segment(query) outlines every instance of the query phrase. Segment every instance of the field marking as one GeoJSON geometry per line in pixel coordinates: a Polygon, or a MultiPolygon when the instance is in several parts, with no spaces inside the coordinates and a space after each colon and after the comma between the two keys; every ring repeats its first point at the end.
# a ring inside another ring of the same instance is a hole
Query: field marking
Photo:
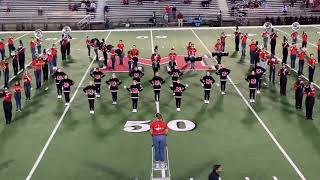
{"type": "Polygon", "coordinates": [[[279,179],[275,176],[273,176],[273,180],[277,180],[279,179]]]}
{"type": "Polygon", "coordinates": [[[250,178],[249,177],[245,177],[245,180],[250,180],[250,178]]]}
{"type": "MultiPolygon", "coordinates": [[[[30,180],[32,177],[39,164],[48,148],[52,140],[61,124],[66,114],[70,108],[71,104],[75,98],[86,77],[89,72],[91,69],[91,67],[95,61],[95,58],[93,58],[93,59],[88,67],[81,80],[78,86],[70,100],[69,105],[66,106],[64,111],[57,123],[51,134],[48,139],[45,145],[42,150],[33,166],[28,175],[26,179],[26,180],[30,180]]],[[[105,40],[107,40],[111,33],[111,31],[110,31],[107,36],[105,40]]]]}
{"type": "Polygon", "coordinates": [[[154,48],[153,35],[152,30],[150,30],[150,34],[151,38],[150,37],[151,41],[151,49],[153,55],[154,52],[154,48]]]}
{"type": "MultiPolygon", "coordinates": [[[[275,137],[268,128],[260,117],[252,107],[251,105],[244,96],[238,88],[234,83],[230,77],[229,75],[228,78],[228,79],[231,83],[240,96],[243,100],[247,106],[251,111],[257,119],[264,129],[281,152],[293,168],[299,176],[300,176],[301,180],[306,180],[305,176],[304,176],[300,170],[293,161],[283,148],[275,137]]],[[[210,51],[204,43],[194,31],[195,30],[191,30],[196,37],[206,50],[210,53],[210,51]]]]}

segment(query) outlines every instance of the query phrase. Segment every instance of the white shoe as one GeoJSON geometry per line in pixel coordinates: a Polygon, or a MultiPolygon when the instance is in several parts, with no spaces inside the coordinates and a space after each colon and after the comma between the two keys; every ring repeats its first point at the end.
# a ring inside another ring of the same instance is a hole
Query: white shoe
{"type": "Polygon", "coordinates": [[[157,169],[155,170],[160,169],[160,167],[161,167],[159,162],[155,162],[154,170],[155,169],[157,169]]]}
{"type": "Polygon", "coordinates": [[[58,95],[57,98],[60,99],[63,97],[60,95],[58,95]]]}
{"type": "Polygon", "coordinates": [[[204,104],[207,104],[207,100],[204,100],[204,104]]]}
{"type": "Polygon", "coordinates": [[[220,93],[223,95],[227,94],[223,91],[223,92],[220,93]]]}
{"type": "Polygon", "coordinates": [[[100,98],[100,94],[96,94],[96,97],[99,98],[100,98]]]}
{"type": "Polygon", "coordinates": [[[260,90],[259,91],[258,89],[257,94],[260,94],[260,90]]]}
{"type": "Polygon", "coordinates": [[[207,104],[209,104],[209,102],[211,101],[207,100],[207,104]]]}
{"type": "Polygon", "coordinates": [[[253,99],[252,101],[254,104],[255,100],[255,99],[253,99]]]}
{"type": "Polygon", "coordinates": [[[177,108],[177,111],[180,112],[180,108],[177,108]]]}
{"type": "Polygon", "coordinates": [[[70,103],[65,103],[65,106],[68,106],[69,104],[70,103]]]}
{"type": "Polygon", "coordinates": [[[91,109],[90,114],[94,114],[94,110],[93,112],[91,109]]]}
{"type": "Polygon", "coordinates": [[[160,164],[160,168],[163,169],[167,168],[166,167],[166,163],[165,162],[161,162],[160,164]]]}
{"type": "Polygon", "coordinates": [[[117,102],[112,102],[112,105],[115,105],[116,103],[117,102]]]}
{"type": "Polygon", "coordinates": [[[132,112],[135,112],[133,113],[137,112],[137,109],[133,109],[132,112]]]}

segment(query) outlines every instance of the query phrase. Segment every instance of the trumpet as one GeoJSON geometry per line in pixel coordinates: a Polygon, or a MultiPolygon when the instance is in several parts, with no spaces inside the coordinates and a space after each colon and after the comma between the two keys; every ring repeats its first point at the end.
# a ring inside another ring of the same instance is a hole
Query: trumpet
{"type": "Polygon", "coordinates": [[[41,39],[43,36],[42,30],[41,29],[37,29],[36,31],[35,29],[34,35],[36,38],[41,39]]]}
{"type": "Polygon", "coordinates": [[[71,28],[69,26],[65,26],[62,30],[62,32],[64,36],[68,36],[71,32],[71,28]]]}
{"type": "Polygon", "coordinates": [[[272,29],[272,23],[268,22],[265,22],[263,26],[263,28],[267,31],[271,31],[272,29]]]}
{"type": "Polygon", "coordinates": [[[291,26],[293,31],[298,31],[300,29],[300,25],[299,22],[294,22],[294,24],[293,22],[291,26]]]}

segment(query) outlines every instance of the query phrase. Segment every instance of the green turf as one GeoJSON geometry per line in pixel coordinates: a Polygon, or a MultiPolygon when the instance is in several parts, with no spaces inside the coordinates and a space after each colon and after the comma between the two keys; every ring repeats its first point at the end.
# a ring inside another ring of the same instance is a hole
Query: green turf
{"type": "MultiPolygon", "coordinates": [[[[160,109],[166,120],[179,119],[189,119],[197,123],[197,128],[190,132],[178,132],[170,131],[168,142],[171,174],[173,179],[181,180],[192,177],[205,180],[214,162],[223,163],[223,179],[243,179],[248,176],[252,179],[271,179],[274,175],[280,180],[291,180],[300,178],[276,146],[253,114],[246,105],[232,85],[228,83],[226,96],[220,96],[219,86],[214,86],[210,105],[203,105],[203,91],[198,80],[203,76],[205,72],[187,72],[182,78],[182,82],[189,84],[182,103],[182,112],[175,112],[175,103],[169,88],[169,78],[166,72],[161,69],[161,74],[167,81],[161,94],[160,109]]],[[[145,67],[146,75],[142,78],[142,83],[145,88],[139,101],[138,113],[131,114],[131,101],[128,93],[124,88],[120,89],[117,106],[111,106],[111,97],[106,85],[102,85],[102,97],[96,101],[96,116],[89,116],[87,100],[80,87],[70,108],[32,178],[37,180],[102,179],[114,180],[139,179],[150,179],[151,163],[151,138],[149,133],[129,133],[122,130],[127,120],[147,120],[153,118],[156,109],[153,99],[153,92],[147,81],[152,77],[152,71],[150,67],[145,67]]],[[[45,84],[50,90],[33,91],[33,98],[31,102],[23,103],[25,115],[15,113],[15,122],[9,126],[0,125],[0,158],[0,179],[25,179],[64,110],[63,102],[56,99],[55,84],[51,81],[45,84]]],[[[291,87],[295,78],[293,74],[288,80],[288,97],[279,97],[279,85],[264,87],[253,108],[270,130],[307,179],[318,179],[318,169],[320,156],[319,121],[309,122],[305,120],[303,112],[296,112],[294,108],[294,93],[291,87]]],[[[188,41],[193,41],[200,54],[208,54],[201,41],[212,51],[215,40],[222,31],[232,35],[231,29],[216,30],[194,30],[201,40],[200,42],[191,30],[179,31],[152,31],[153,37],[153,46],[158,45],[162,56],[166,56],[173,45],[179,54],[186,54],[185,47],[188,41]],[[159,38],[155,36],[167,36],[167,38],[159,38]]],[[[96,32],[80,33],[72,32],[72,36],[77,39],[72,40],[72,58],[66,63],[62,64],[63,68],[75,82],[74,92],[90,63],[91,59],[87,57],[85,43],[85,36],[105,38],[109,32],[96,32]]],[[[233,56],[223,59],[224,64],[232,70],[230,77],[244,96],[248,99],[248,89],[244,78],[249,68],[248,57],[240,61],[240,55],[233,53],[234,46],[232,37],[228,37],[227,42],[227,48],[233,56]]],[[[141,57],[150,57],[152,50],[150,31],[138,31],[136,32],[112,32],[107,41],[115,45],[121,38],[124,42],[127,50],[135,43],[140,50],[141,57]],[[146,39],[137,39],[136,36],[150,36],[146,39]]],[[[126,73],[119,73],[119,78],[124,81],[123,85],[130,85],[130,80],[126,73]]],[[[318,97],[314,109],[315,119],[319,119],[318,97]]],[[[46,33],[45,37],[59,37],[61,33],[46,33]]],[[[260,34],[261,29],[245,29],[251,33],[260,34]]],[[[92,79],[87,75],[82,88],[92,79]]],[[[281,49],[277,49],[277,55],[281,56],[281,49]]],[[[48,47],[53,42],[45,42],[48,47]]],[[[315,73],[315,79],[319,78],[319,74],[315,73]]],[[[24,36],[23,40],[28,41],[28,37],[24,36]]],[[[110,72],[104,80],[110,77],[110,72]]]]}

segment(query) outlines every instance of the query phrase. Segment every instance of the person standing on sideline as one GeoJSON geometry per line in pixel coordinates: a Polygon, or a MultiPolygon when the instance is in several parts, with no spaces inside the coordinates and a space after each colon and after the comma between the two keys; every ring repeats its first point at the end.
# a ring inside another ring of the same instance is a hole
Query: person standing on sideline
{"type": "Polygon", "coordinates": [[[316,90],[313,85],[314,84],[308,84],[310,85],[306,87],[304,92],[306,96],[305,104],[306,106],[306,116],[307,120],[313,120],[312,113],[313,115],[313,108],[315,101],[316,90]]]}
{"type": "Polygon", "coordinates": [[[249,88],[249,92],[250,102],[253,103],[255,102],[255,95],[257,88],[257,86],[258,82],[257,82],[259,78],[256,74],[254,70],[252,70],[250,75],[249,75],[244,79],[248,82],[249,88]]]}
{"type": "Polygon", "coordinates": [[[37,54],[41,54],[42,53],[41,49],[42,51],[41,47],[42,49],[41,43],[42,45],[42,42],[40,38],[36,38],[35,42],[36,40],[36,46],[37,54]]]}
{"type": "Polygon", "coordinates": [[[176,103],[176,107],[178,112],[179,112],[181,107],[182,95],[185,90],[186,90],[187,84],[186,86],[180,83],[180,82],[179,78],[176,83],[171,87],[170,88],[173,92],[174,97],[175,95],[176,103]]]}
{"type": "Polygon", "coordinates": [[[275,55],[276,41],[276,40],[278,36],[274,30],[273,28],[271,31],[270,37],[271,41],[270,42],[271,50],[271,54],[274,55],[275,55]]]}
{"type": "Polygon", "coordinates": [[[278,62],[276,58],[275,57],[271,57],[268,61],[269,69],[269,82],[272,82],[274,85],[275,81],[275,76],[276,64],[278,64],[278,62]]]}
{"type": "Polygon", "coordinates": [[[307,44],[308,36],[303,30],[302,37],[302,48],[307,48],[307,44]]]}
{"type": "Polygon", "coordinates": [[[54,78],[56,83],[57,93],[58,94],[57,98],[60,99],[62,98],[62,86],[61,82],[64,78],[66,74],[60,70],[62,69],[60,68],[58,68],[56,72],[53,74],[53,78],[54,78]]]}
{"type": "Polygon", "coordinates": [[[30,48],[31,56],[32,56],[32,60],[34,60],[36,57],[36,44],[34,40],[34,37],[31,37],[29,44],[30,48]]]}
{"type": "Polygon", "coordinates": [[[222,166],[220,164],[216,164],[215,166],[214,164],[214,167],[208,178],[208,180],[220,180],[220,175],[222,170],[222,166]]]}
{"type": "Polygon", "coordinates": [[[90,36],[86,36],[86,45],[88,52],[88,57],[90,57],[91,47],[92,43],[91,45],[91,41],[89,37],[90,36]]]}
{"type": "Polygon", "coordinates": [[[280,76],[280,95],[282,96],[286,96],[286,92],[287,80],[287,75],[289,75],[289,72],[286,66],[286,64],[282,63],[282,67],[278,70],[278,76],[280,76]]]}
{"type": "Polygon", "coordinates": [[[121,83],[122,85],[122,81],[117,78],[115,73],[113,73],[111,78],[107,81],[105,82],[107,83],[111,93],[112,97],[112,105],[116,105],[117,103],[117,93],[119,89],[118,87],[121,83]]]}
{"type": "Polygon", "coordinates": [[[248,35],[248,33],[244,33],[246,34],[242,34],[241,38],[242,50],[242,56],[247,56],[245,55],[246,53],[246,46],[248,35]]]}
{"type": "Polygon", "coordinates": [[[2,39],[0,39],[0,50],[1,60],[4,60],[5,54],[5,47],[4,40],[2,39]]]}
{"type": "Polygon", "coordinates": [[[236,29],[234,33],[235,39],[235,51],[239,52],[237,51],[239,51],[239,47],[241,32],[239,30],[238,26],[236,26],[236,29]]]}
{"type": "Polygon", "coordinates": [[[309,67],[308,69],[309,71],[309,82],[313,82],[313,78],[315,70],[316,60],[313,53],[311,53],[310,56],[309,61],[308,59],[307,63],[309,67]]]}
{"type": "Polygon", "coordinates": [[[165,160],[165,155],[166,141],[166,137],[168,133],[168,128],[167,124],[163,119],[162,115],[159,113],[156,114],[156,119],[153,120],[150,124],[150,132],[152,136],[153,145],[154,149],[155,169],[163,169],[166,167],[165,160]]]}
{"type": "Polygon", "coordinates": [[[231,71],[228,69],[223,66],[225,65],[220,65],[220,67],[216,73],[216,74],[220,76],[220,82],[221,94],[223,95],[227,94],[225,92],[227,79],[229,74],[230,74],[231,71]]]}
{"type": "Polygon", "coordinates": [[[287,63],[288,53],[288,49],[290,46],[288,42],[288,40],[284,35],[282,46],[282,56],[283,54],[282,63],[288,64],[287,63]]]}
{"type": "Polygon", "coordinates": [[[133,80],[133,84],[129,87],[124,86],[124,88],[125,88],[130,92],[132,101],[132,112],[137,112],[138,102],[139,97],[140,93],[143,89],[143,88],[140,84],[139,82],[138,84],[136,80],[133,80]]]}
{"type": "Polygon", "coordinates": [[[84,88],[83,90],[86,95],[87,95],[89,104],[89,111],[90,109],[89,113],[91,114],[94,114],[94,104],[96,93],[96,89],[97,89],[93,82],[94,81],[89,81],[89,85],[84,88]]]}
{"type": "Polygon", "coordinates": [[[177,16],[178,23],[178,27],[183,27],[183,21],[184,17],[182,13],[180,11],[177,16]]]}
{"type": "Polygon", "coordinates": [[[291,61],[290,65],[292,69],[295,69],[295,63],[298,51],[297,46],[296,48],[296,44],[295,45],[294,42],[290,48],[290,61],[291,61]]]}
{"type": "Polygon", "coordinates": [[[70,80],[66,74],[64,77],[65,78],[61,80],[60,83],[63,89],[63,90],[65,97],[65,105],[68,106],[70,101],[71,86],[75,85],[74,84],[74,83],[71,79],[70,80]]]}
{"type": "Polygon", "coordinates": [[[204,102],[205,104],[209,104],[210,97],[210,93],[212,88],[212,86],[215,82],[214,78],[211,76],[209,71],[207,71],[205,76],[201,79],[200,80],[201,83],[204,89],[204,102]]]}
{"type": "Polygon", "coordinates": [[[14,98],[16,102],[16,111],[18,112],[22,112],[21,107],[21,94],[22,88],[19,81],[16,81],[14,86],[13,87],[14,94],[14,98]]]}
{"type": "Polygon", "coordinates": [[[99,68],[95,68],[93,72],[89,75],[93,78],[94,78],[94,82],[96,87],[96,97],[98,98],[100,97],[101,83],[102,78],[105,76],[103,72],[102,71],[101,72],[99,68]]]}
{"type": "Polygon", "coordinates": [[[263,39],[264,46],[265,50],[267,50],[267,46],[269,37],[269,32],[266,30],[264,30],[261,35],[263,39]]]}
{"type": "Polygon", "coordinates": [[[300,48],[300,52],[298,53],[299,55],[298,54],[299,58],[299,62],[298,71],[298,75],[303,75],[303,72],[305,60],[306,53],[304,49],[302,48],[300,48]]]}
{"type": "Polygon", "coordinates": [[[36,89],[42,88],[41,87],[42,76],[41,78],[42,67],[44,63],[40,57],[41,56],[37,57],[34,61],[33,59],[32,64],[34,71],[34,73],[36,81],[36,89]]]}
{"type": "Polygon", "coordinates": [[[6,124],[10,124],[12,120],[12,94],[8,89],[4,90],[6,91],[0,92],[0,97],[4,98],[3,99],[3,107],[6,123],[6,124]]]}
{"type": "Polygon", "coordinates": [[[24,70],[25,68],[25,47],[24,49],[23,44],[21,40],[20,41],[19,46],[17,50],[18,54],[16,55],[18,55],[19,69],[20,70],[24,70]]]}
{"type": "Polygon", "coordinates": [[[294,83],[295,95],[295,105],[296,109],[301,109],[302,107],[303,95],[304,89],[306,85],[304,81],[302,80],[301,76],[298,76],[298,78],[296,82],[294,83]]]}
{"type": "Polygon", "coordinates": [[[156,72],[154,76],[149,82],[153,87],[154,93],[154,98],[156,103],[158,103],[160,99],[160,93],[162,84],[166,83],[165,82],[165,80],[159,76],[159,72],[156,72]]]}
{"type": "Polygon", "coordinates": [[[25,71],[23,76],[22,79],[22,80],[24,84],[24,88],[26,99],[27,100],[31,100],[31,84],[32,78],[28,71],[25,71]]]}

